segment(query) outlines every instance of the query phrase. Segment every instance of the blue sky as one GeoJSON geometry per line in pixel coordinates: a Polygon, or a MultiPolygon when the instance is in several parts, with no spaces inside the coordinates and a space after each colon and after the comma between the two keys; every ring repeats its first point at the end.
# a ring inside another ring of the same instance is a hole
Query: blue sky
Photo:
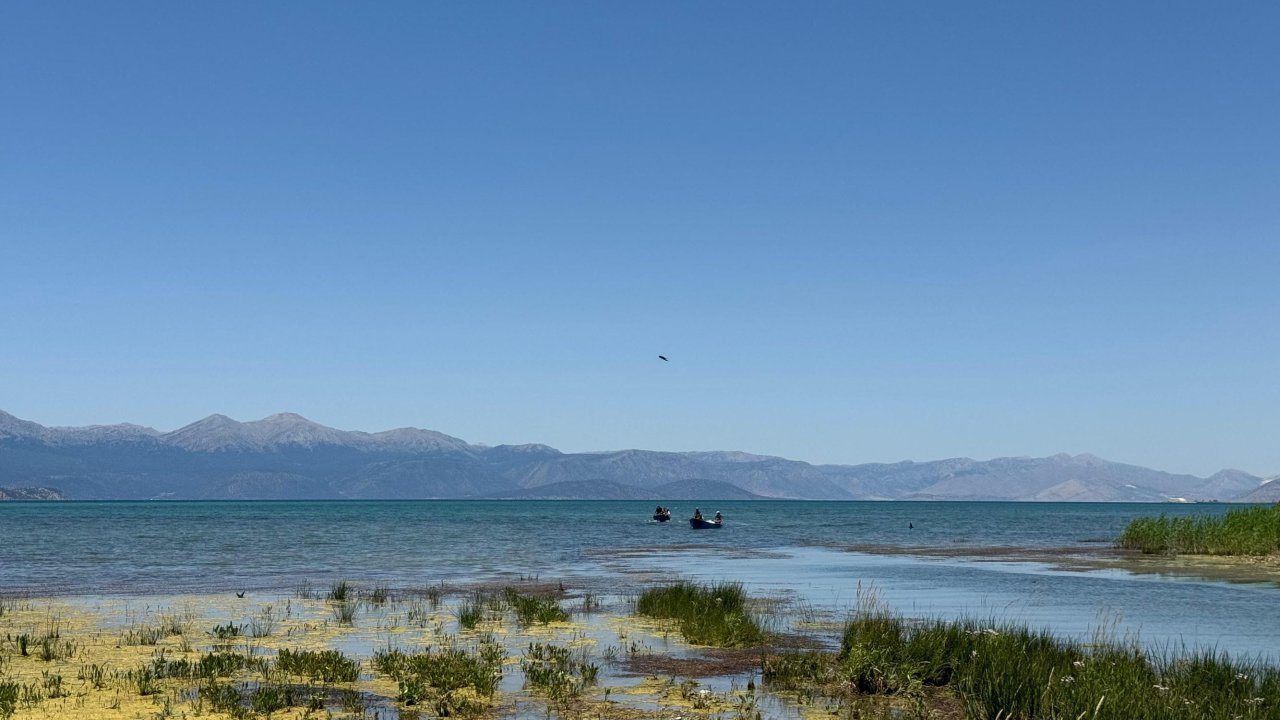
{"type": "Polygon", "coordinates": [[[426,426],[481,443],[545,442],[568,451],[624,448],[746,450],[826,463],[1081,452],[1198,475],[1233,466],[1261,474],[1280,473],[1280,42],[1280,7],[1272,3],[320,3],[36,3],[0,6],[0,409],[46,424],[137,422],[168,430],[217,411],[246,421],[286,409],[344,429],[426,426]]]}

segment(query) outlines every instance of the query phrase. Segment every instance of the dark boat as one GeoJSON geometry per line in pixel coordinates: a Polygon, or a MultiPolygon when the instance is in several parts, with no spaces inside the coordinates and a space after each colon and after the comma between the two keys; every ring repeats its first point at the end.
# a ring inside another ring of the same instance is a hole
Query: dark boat
{"type": "Polygon", "coordinates": [[[670,511],[665,513],[657,513],[652,516],[655,521],[660,522],[666,522],[671,519],[671,515],[670,511]]]}
{"type": "Polygon", "coordinates": [[[691,527],[695,529],[720,529],[722,526],[722,522],[715,522],[706,520],[702,518],[690,518],[691,527]]]}

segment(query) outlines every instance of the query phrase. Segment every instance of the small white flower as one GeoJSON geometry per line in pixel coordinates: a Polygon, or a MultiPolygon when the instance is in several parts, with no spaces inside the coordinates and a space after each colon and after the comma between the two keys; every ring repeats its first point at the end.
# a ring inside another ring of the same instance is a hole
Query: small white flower
{"type": "Polygon", "coordinates": [[[1239,680],[1244,681],[1249,679],[1249,675],[1242,673],[1237,673],[1235,677],[1239,680]]]}
{"type": "Polygon", "coordinates": [[[1074,667],[1080,668],[1084,667],[1085,663],[1081,660],[1077,660],[1072,663],[1074,667]]]}
{"type": "Polygon", "coordinates": [[[1069,684],[1074,682],[1074,677],[1070,675],[1067,675],[1061,678],[1061,682],[1064,683],[1069,684]]]}
{"type": "Polygon", "coordinates": [[[1152,686],[1152,687],[1158,690],[1163,691],[1168,691],[1170,687],[1159,685],[1160,684],[1156,684],[1152,686]]]}

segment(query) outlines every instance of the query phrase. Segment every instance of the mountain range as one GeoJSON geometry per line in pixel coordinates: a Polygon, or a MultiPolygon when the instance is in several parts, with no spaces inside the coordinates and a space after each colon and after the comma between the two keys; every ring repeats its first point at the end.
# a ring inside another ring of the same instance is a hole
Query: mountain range
{"type": "Polygon", "coordinates": [[[822,465],[737,451],[675,452],[636,450],[566,454],[543,444],[481,446],[432,430],[404,428],[372,433],[334,429],[289,412],[246,423],[216,414],[168,433],[133,424],[48,427],[0,412],[0,489],[0,497],[62,497],[75,500],[130,499],[397,499],[426,498],[688,499],[933,500],[1121,501],[1213,500],[1280,501],[1280,482],[1229,469],[1204,478],[1113,462],[1089,455],[999,458],[983,461],[961,458],[922,462],[822,465]]]}

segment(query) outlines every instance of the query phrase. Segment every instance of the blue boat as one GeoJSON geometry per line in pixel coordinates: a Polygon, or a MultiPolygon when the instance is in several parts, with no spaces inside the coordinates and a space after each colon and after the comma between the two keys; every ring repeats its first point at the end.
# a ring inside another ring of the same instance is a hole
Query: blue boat
{"type": "Polygon", "coordinates": [[[689,520],[692,528],[697,529],[720,529],[722,526],[722,522],[715,522],[696,517],[689,520]]]}

